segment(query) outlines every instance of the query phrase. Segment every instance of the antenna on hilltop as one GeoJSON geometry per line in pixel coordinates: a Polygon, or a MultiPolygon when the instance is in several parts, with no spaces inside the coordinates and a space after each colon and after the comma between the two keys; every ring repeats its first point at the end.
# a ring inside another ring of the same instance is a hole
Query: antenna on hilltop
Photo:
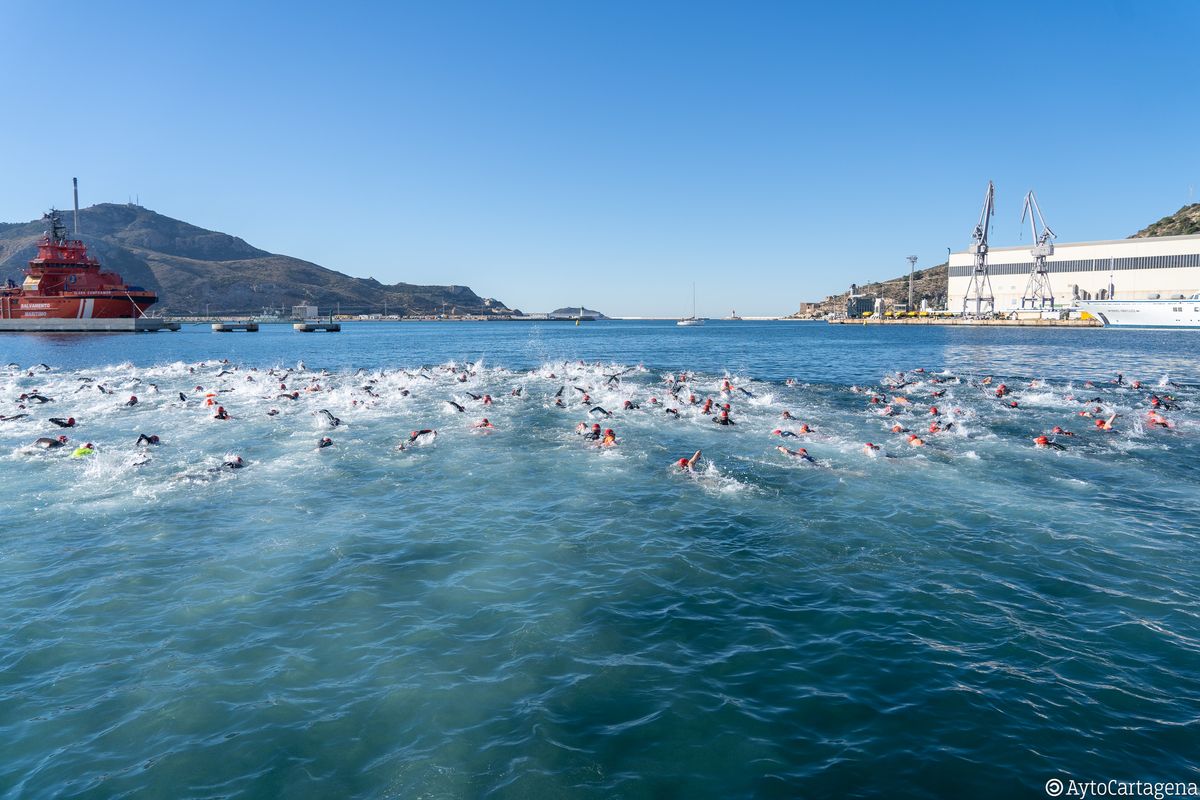
{"type": "Polygon", "coordinates": [[[74,234],[77,238],[79,234],[79,210],[78,187],[78,179],[73,176],[74,208],[74,234]]]}

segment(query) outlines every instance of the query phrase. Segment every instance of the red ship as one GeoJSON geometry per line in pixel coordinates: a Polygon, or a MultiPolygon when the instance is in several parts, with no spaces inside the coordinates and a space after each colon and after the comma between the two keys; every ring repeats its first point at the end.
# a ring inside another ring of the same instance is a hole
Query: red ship
{"type": "Polygon", "coordinates": [[[67,239],[67,231],[56,211],[52,210],[44,216],[51,228],[38,244],[37,256],[29,262],[24,281],[19,287],[10,279],[5,287],[0,289],[0,320],[23,320],[36,325],[36,320],[43,320],[59,329],[51,320],[104,320],[137,319],[143,317],[147,308],[157,302],[157,294],[139,287],[125,284],[120,275],[104,270],[98,260],[88,255],[86,246],[79,239],[67,239]]]}

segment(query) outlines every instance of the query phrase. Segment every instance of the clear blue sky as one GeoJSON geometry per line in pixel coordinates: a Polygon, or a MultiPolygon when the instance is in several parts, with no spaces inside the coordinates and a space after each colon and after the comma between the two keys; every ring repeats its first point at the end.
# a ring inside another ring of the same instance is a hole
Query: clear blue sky
{"type": "Polygon", "coordinates": [[[378,280],[463,284],[529,311],[581,303],[611,314],[676,315],[690,311],[691,281],[697,281],[701,315],[788,313],[805,300],[906,271],[909,253],[927,267],[967,244],[988,179],[997,182],[996,245],[1029,242],[1018,225],[1022,193],[1033,186],[1060,241],[1122,237],[1186,204],[1200,184],[1199,2],[963,3],[639,2],[198,3],[70,2],[49,5],[11,2],[1,5],[5,117],[0,129],[3,176],[0,221],[30,220],[52,205],[69,206],[71,176],[80,176],[84,205],[139,196],[143,205],[170,216],[243,237],[254,245],[378,280]]]}

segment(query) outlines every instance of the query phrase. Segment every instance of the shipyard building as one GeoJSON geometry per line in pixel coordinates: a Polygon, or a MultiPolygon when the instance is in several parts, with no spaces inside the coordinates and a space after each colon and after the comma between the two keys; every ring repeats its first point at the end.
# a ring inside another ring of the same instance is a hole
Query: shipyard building
{"type": "MultiPolygon", "coordinates": [[[[1200,234],[1073,243],[1054,243],[1054,253],[1046,257],[1047,271],[1056,306],[1069,306],[1073,300],[1117,299],[1122,300],[1168,299],[1200,293],[1200,234]]],[[[1020,308],[1034,263],[1030,245],[1012,247],[991,247],[987,253],[987,271],[990,278],[995,311],[1004,312],[1020,308]]],[[[967,251],[950,254],[947,304],[952,310],[960,306],[968,289],[974,267],[974,255],[967,251]]]]}

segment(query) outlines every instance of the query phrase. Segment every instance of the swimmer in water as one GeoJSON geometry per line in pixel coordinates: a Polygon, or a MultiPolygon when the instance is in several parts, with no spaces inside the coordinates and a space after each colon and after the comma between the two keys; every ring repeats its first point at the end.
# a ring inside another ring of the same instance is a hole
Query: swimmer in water
{"type": "Polygon", "coordinates": [[[1064,430],[1061,426],[1055,426],[1052,430],[1052,434],[1058,435],[1069,436],[1074,436],[1075,434],[1069,431],[1064,430]]]}
{"type": "MultiPolygon", "coordinates": [[[[583,432],[584,438],[594,441],[599,441],[602,437],[600,426],[598,423],[593,423],[590,430],[586,430],[583,432]]],[[[585,423],[581,423],[582,426],[585,423]]]]}
{"type": "Polygon", "coordinates": [[[437,436],[437,431],[432,429],[424,429],[417,431],[411,431],[407,442],[399,444],[396,449],[399,450],[405,450],[409,446],[413,446],[422,445],[434,441],[437,436]]]}
{"type": "Polygon", "coordinates": [[[62,428],[68,428],[76,426],[76,421],[72,416],[65,419],[61,418],[50,418],[48,421],[62,428]]]}
{"type": "Polygon", "coordinates": [[[916,447],[921,447],[927,444],[919,437],[914,434],[909,434],[907,438],[907,442],[909,446],[916,447]]]}
{"type": "Polygon", "coordinates": [[[122,405],[129,407],[132,407],[137,405],[139,401],[137,397],[131,394],[130,398],[122,405]]]}
{"type": "Polygon", "coordinates": [[[333,446],[333,442],[331,438],[327,437],[322,437],[318,443],[317,449],[321,449],[333,446]]]}
{"type": "Polygon", "coordinates": [[[89,442],[84,445],[76,449],[72,454],[71,458],[81,458],[93,455],[95,451],[94,445],[89,442]]]}
{"type": "Polygon", "coordinates": [[[218,406],[217,410],[213,417],[214,419],[223,420],[228,420],[232,418],[222,406],[218,406]]]}
{"type": "Polygon", "coordinates": [[[601,441],[601,447],[611,447],[616,445],[616,437],[613,429],[609,428],[604,431],[604,435],[601,441]]]}
{"type": "Polygon", "coordinates": [[[796,450],[792,450],[781,445],[776,446],[776,450],[790,457],[799,458],[809,463],[816,463],[814,459],[809,454],[805,448],[800,448],[796,450]]]}
{"type": "Polygon", "coordinates": [[[44,404],[50,402],[54,402],[53,398],[47,397],[39,393],[35,392],[30,394],[21,394],[18,399],[22,401],[35,401],[40,404],[44,404]]]}
{"type": "Polygon", "coordinates": [[[69,440],[65,435],[61,435],[55,438],[45,437],[38,438],[34,443],[34,446],[41,447],[47,449],[54,449],[64,447],[69,440]]]}
{"type": "Polygon", "coordinates": [[[625,400],[623,403],[623,410],[633,410],[640,409],[640,405],[636,404],[629,400],[625,400]]]}
{"type": "Polygon", "coordinates": [[[326,409],[320,409],[317,413],[324,415],[331,428],[332,427],[337,427],[343,422],[326,409]]]}
{"type": "Polygon", "coordinates": [[[1040,435],[1034,439],[1035,447],[1044,449],[1049,448],[1061,451],[1067,449],[1063,445],[1051,440],[1046,435],[1040,435]]]}
{"type": "Polygon", "coordinates": [[[280,413],[278,409],[272,408],[266,412],[267,416],[273,417],[280,413]]]}
{"type": "Polygon", "coordinates": [[[178,395],[180,401],[186,403],[187,399],[183,392],[179,392],[178,395]]]}
{"type": "Polygon", "coordinates": [[[708,415],[712,408],[713,402],[712,398],[706,398],[701,411],[701,415],[708,415]]]}
{"type": "Polygon", "coordinates": [[[698,449],[692,456],[691,458],[686,458],[682,457],[675,462],[674,465],[678,469],[686,471],[694,471],[696,465],[700,460],[702,456],[702,452],[698,449]]]}
{"type": "Polygon", "coordinates": [[[608,417],[613,414],[602,407],[598,406],[595,406],[590,409],[588,413],[593,414],[599,414],[608,417]]]}
{"type": "Polygon", "coordinates": [[[737,424],[730,418],[728,410],[722,410],[719,416],[712,417],[714,423],[727,426],[737,424]]]}
{"type": "Polygon", "coordinates": [[[778,436],[785,438],[798,438],[798,434],[792,431],[788,430],[778,429],[774,429],[771,433],[778,436]]]}
{"type": "MultiPolygon", "coordinates": [[[[223,462],[221,468],[226,469],[234,470],[243,468],[245,465],[243,458],[239,455],[232,456],[234,457],[223,462]]],[[[210,470],[214,472],[219,470],[210,470]]]]}
{"type": "Polygon", "coordinates": [[[865,455],[872,457],[877,457],[881,451],[880,447],[870,442],[868,442],[863,445],[863,451],[865,455]]]}
{"type": "Polygon", "coordinates": [[[446,400],[445,403],[450,406],[459,413],[465,413],[465,407],[451,400],[446,400]]]}
{"type": "Polygon", "coordinates": [[[479,421],[473,424],[472,428],[479,429],[494,429],[494,425],[486,418],[484,418],[479,421]]]}
{"type": "Polygon", "coordinates": [[[1152,410],[1147,413],[1147,425],[1151,427],[1170,428],[1174,426],[1163,416],[1156,411],[1152,410]]]}
{"type": "Polygon", "coordinates": [[[157,435],[153,435],[140,434],[134,446],[147,446],[160,444],[160,437],[157,435]]]}
{"type": "Polygon", "coordinates": [[[0,415],[0,421],[13,421],[30,416],[24,413],[20,414],[5,416],[0,415]]]}
{"type": "Polygon", "coordinates": [[[1120,415],[1113,413],[1107,420],[1101,419],[1096,419],[1095,426],[1098,430],[1110,431],[1114,430],[1114,421],[1120,415]]]}

